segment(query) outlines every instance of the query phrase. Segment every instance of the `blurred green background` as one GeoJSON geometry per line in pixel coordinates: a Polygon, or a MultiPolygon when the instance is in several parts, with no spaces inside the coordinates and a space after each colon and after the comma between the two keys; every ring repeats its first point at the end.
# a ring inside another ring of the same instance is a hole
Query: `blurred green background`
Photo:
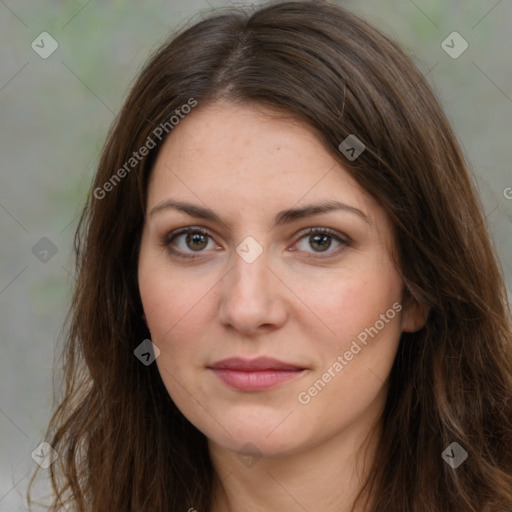
{"type": "MultiPolygon", "coordinates": [[[[30,454],[42,441],[52,406],[52,376],[60,377],[54,354],[61,344],[60,333],[74,285],[72,239],[78,215],[87,194],[104,138],[133,80],[147,58],[174,30],[208,15],[215,8],[250,3],[207,0],[137,1],[133,0],[49,0],[33,2],[26,0],[0,0],[0,139],[1,161],[0,192],[0,314],[1,318],[0,399],[0,512],[25,510],[23,496],[35,463],[30,454]],[[46,59],[41,58],[31,46],[46,31],[58,42],[58,49],[46,59]]],[[[443,0],[352,1],[334,1],[365,17],[402,44],[432,84],[454,126],[475,175],[509,287],[512,282],[512,188],[510,165],[512,158],[512,40],[510,34],[512,3],[506,0],[465,1],[443,0]],[[455,30],[470,44],[460,58],[451,58],[440,45],[455,30]]]]}

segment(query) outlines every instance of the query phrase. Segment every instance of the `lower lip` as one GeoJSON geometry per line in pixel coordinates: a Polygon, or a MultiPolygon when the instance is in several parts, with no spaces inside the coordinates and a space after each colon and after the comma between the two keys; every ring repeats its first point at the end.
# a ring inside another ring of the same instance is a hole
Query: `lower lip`
{"type": "Polygon", "coordinates": [[[224,369],[212,369],[211,369],[218,378],[228,385],[236,389],[243,391],[258,391],[268,389],[290,380],[302,374],[307,370],[269,370],[247,371],[240,371],[224,369]]]}

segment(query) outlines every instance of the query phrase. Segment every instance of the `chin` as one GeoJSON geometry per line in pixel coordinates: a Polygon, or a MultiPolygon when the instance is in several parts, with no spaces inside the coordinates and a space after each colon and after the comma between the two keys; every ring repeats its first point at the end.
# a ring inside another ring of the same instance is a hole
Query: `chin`
{"type": "Polygon", "coordinates": [[[238,453],[256,451],[262,456],[270,457],[288,454],[300,451],[301,447],[308,444],[309,434],[305,425],[296,425],[296,419],[292,421],[293,412],[288,419],[284,420],[288,413],[279,415],[279,418],[272,414],[266,418],[261,414],[258,419],[250,420],[246,418],[241,421],[239,416],[231,421],[225,415],[222,425],[226,430],[220,427],[214,431],[203,431],[210,440],[224,448],[238,453]]]}

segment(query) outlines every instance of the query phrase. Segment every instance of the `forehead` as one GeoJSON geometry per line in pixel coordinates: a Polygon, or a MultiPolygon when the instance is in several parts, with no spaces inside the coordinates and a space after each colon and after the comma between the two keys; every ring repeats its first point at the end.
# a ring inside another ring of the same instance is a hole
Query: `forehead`
{"type": "Polygon", "coordinates": [[[357,183],[339,161],[334,158],[307,124],[279,113],[248,105],[219,102],[205,106],[199,105],[176,126],[164,143],[153,168],[148,193],[148,210],[171,196],[176,199],[205,204],[214,209],[230,210],[233,216],[241,215],[245,212],[272,213],[297,204],[331,200],[341,201],[367,212],[370,218],[375,216],[378,205],[357,183]]]}
{"type": "Polygon", "coordinates": [[[195,164],[206,171],[213,168],[217,177],[219,173],[234,178],[242,174],[243,169],[253,170],[253,165],[259,166],[257,175],[282,176],[298,166],[300,160],[305,161],[300,166],[302,170],[314,161],[316,167],[332,165],[333,160],[314,134],[312,129],[304,123],[288,116],[260,107],[222,102],[218,102],[204,106],[199,106],[175,127],[163,145],[156,165],[165,162],[176,167],[182,163],[188,172],[197,170],[195,164]],[[208,168],[204,168],[204,160],[209,160],[208,168]]]}

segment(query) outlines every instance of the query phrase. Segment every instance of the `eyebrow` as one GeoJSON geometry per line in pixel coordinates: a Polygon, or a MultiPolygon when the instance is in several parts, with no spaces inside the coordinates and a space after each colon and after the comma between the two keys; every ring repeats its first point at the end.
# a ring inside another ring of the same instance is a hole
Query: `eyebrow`
{"type": "MultiPolygon", "coordinates": [[[[327,200],[315,204],[311,204],[296,208],[292,208],[281,211],[274,218],[275,225],[282,225],[290,223],[300,219],[333,211],[343,211],[357,215],[367,223],[371,224],[367,215],[359,209],[341,202],[332,200],[327,200]]],[[[148,216],[152,216],[157,213],[170,209],[180,211],[192,217],[198,218],[215,222],[225,224],[223,220],[211,209],[186,202],[169,199],[160,203],[151,209],[148,216]]]]}

